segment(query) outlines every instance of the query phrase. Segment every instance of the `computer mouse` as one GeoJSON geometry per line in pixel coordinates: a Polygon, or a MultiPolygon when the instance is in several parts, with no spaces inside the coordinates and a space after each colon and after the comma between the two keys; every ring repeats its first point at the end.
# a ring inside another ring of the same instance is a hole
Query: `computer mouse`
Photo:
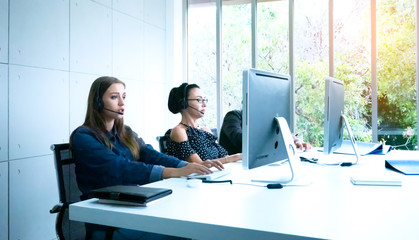
{"type": "Polygon", "coordinates": [[[200,179],[188,179],[187,182],[187,187],[194,188],[198,187],[202,184],[202,180],[200,179]]]}

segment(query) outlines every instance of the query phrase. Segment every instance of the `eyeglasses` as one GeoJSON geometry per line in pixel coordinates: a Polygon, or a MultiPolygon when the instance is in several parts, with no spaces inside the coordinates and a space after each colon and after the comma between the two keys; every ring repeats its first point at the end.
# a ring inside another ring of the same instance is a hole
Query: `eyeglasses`
{"type": "Polygon", "coordinates": [[[207,104],[208,103],[208,99],[206,98],[197,98],[195,99],[186,99],[189,100],[195,100],[199,103],[202,104],[203,103],[207,104]]]}

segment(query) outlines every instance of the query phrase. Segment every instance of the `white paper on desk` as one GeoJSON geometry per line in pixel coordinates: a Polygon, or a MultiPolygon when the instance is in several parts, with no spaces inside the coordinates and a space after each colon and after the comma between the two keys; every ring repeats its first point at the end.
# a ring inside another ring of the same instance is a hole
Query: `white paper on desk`
{"type": "MultiPolygon", "coordinates": [[[[385,155],[386,154],[391,150],[391,146],[389,145],[384,145],[380,143],[360,142],[357,141],[359,155],[364,156],[364,155],[373,154],[385,155]]],[[[354,150],[352,145],[350,141],[348,140],[344,140],[340,148],[334,151],[334,153],[341,154],[350,154],[354,155],[354,150]]]]}
{"type": "Polygon", "coordinates": [[[360,185],[381,186],[400,186],[402,185],[402,181],[400,177],[388,174],[384,174],[384,173],[380,174],[374,173],[364,173],[362,174],[356,174],[350,177],[350,180],[352,184],[356,185],[360,185]]]}

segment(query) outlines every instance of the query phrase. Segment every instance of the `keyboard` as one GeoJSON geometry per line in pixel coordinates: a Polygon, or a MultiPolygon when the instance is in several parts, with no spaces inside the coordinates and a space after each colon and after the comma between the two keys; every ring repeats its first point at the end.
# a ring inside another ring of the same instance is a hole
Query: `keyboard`
{"type": "Polygon", "coordinates": [[[194,173],[187,176],[187,178],[192,179],[213,180],[214,180],[227,175],[230,174],[230,170],[227,169],[219,170],[218,169],[214,170],[211,169],[213,172],[209,174],[205,174],[201,175],[194,173]]]}
{"type": "Polygon", "coordinates": [[[298,157],[299,156],[301,161],[313,163],[321,165],[338,165],[342,163],[347,156],[351,156],[349,155],[335,154],[325,155],[321,152],[314,150],[310,150],[312,151],[298,153],[298,157]]]}

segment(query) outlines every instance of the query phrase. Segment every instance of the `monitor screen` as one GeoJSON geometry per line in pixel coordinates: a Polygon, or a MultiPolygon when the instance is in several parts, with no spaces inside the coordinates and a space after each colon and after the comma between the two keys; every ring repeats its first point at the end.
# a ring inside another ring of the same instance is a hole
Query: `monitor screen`
{"type": "Polygon", "coordinates": [[[290,77],[287,75],[274,73],[253,69],[249,69],[243,71],[243,133],[242,137],[243,143],[242,147],[243,159],[243,167],[246,169],[251,169],[279,161],[288,159],[287,151],[284,147],[284,140],[281,139],[278,143],[278,124],[274,117],[283,117],[289,125],[291,117],[291,88],[290,77]]]}
{"type": "Polygon", "coordinates": [[[323,153],[327,155],[331,154],[334,151],[341,147],[343,138],[343,123],[341,117],[344,113],[344,85],[342,81],[331,77],[327,77],[325,83],[325,106],[324,129],[324,146],[323,153]]]}

